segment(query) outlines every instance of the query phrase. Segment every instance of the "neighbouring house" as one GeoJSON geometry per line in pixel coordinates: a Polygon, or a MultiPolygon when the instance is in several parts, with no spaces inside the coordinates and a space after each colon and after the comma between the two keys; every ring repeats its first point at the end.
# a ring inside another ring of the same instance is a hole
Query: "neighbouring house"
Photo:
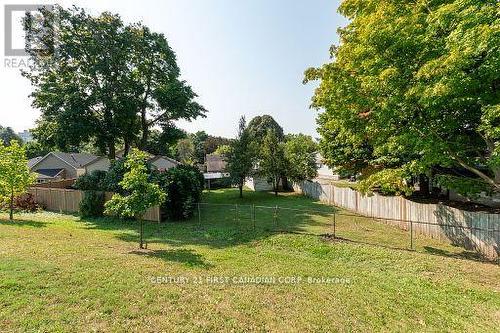
{"type": "MultiPolygon", "coordinates": [[[[157,155],[148,155],[149,158],[148,161],[151,164],[153,168],[159,171],[165,171],[169,169],[177,166],[181,164],[181,163],[171,158],[165,156],[157,155]]],[[[111,163],[109,159],[105,156],[101,156],[85,165],[85,169],[84,173],[91,172],[95,170],[100,170],[105,171],[109,170],[111,163]]],[[[121,150],[116,153],[116,158],[123,158],[124,152],[125,151],[121,150]]]]}
{"type": "Polygon", "coordinates": [[[205,157],[206,171],[207,173],[218,172],[224,172],[226,167],[227,163],[222,155],[216,154],[207,154],[205,157]]]}
{"type": "Polygon", "coordinates": [[[85,166],[99,158],[96,155],[83,153],[73,153],[51,152],[42,157],[37,157],[28,161],[28,165],[31,171],[37,174],[37,182],[42,183],[62,180],[65,179],[75,179],[80,175],[86,172],[85,166]]]}
{"type": "Polygon", "coordinates": [[[269,191],[273,190],[273,186],[271,182],[267,182],[269,181],[264,177],[258,176],[250,176],[252,177],[247,177],[245,180],[245,186],[254,191],[269,191]]]}
{"type": "Polygon", "coordinates": [[[322,157],[319,153],[316,154],[317,174],[318,172],[317,178],[327,180],[333,180],[335,181],[340,179],[340,176],[334,171],[324,163],[324,161],[322,157]]]}
{"type": "MultiPolygon", "coordinates": [[[[83,153],[73,153],[51,152],[42,157],[37,157],[29,160],[28,165],[31,171],[37,173],[37,183],[42,183],[58,181],[66,179],[75,179],[84,174],[97,170],[108,171],[111,164],[110,160],[105,156],[99,156],[83,153]]],[[[161,171],[167,170],[180,164],[179,162],[168,157],[149,155],[149,161],[154,169],[161,171]]],[[[117,158],[123,158],[123,151],[117,152],[117,158]]]]}

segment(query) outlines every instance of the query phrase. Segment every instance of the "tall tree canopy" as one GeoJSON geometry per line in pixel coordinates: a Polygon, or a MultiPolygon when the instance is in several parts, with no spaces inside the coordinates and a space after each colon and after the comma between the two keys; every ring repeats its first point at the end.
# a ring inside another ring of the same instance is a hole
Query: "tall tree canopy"
{"type": "Polygon", "coordinates": [[[29,186],[35,182],[36,178],[32,173],[31,175],[28,165],[25,150],[23,146],[20,146],[17,140],[13,140],[7,147],[0,143],[0,202],[5,201],[9,207],[9,217],[11,221],[13,219],[14,203],[14,198],[26,192],[29,186]]]}
{"type": "Polygon", "coordinates": [[[338,10],[351,21],[346,27],[339,30],[341,45],[331,47],[332,61],[324,66],[306,71],[306,80],[321,80],[313,98],[312,107],[325,109],[318,118],[321,151],[329,165],[379,178],[376,174],[384,169],[394,170],[391,175],[403,178],[423,173],[446,171],[453,180],[447,185],[454,186],[473,180],[492,190],[500,190],[500,6],[497,0],[418,0],[414,1],[378,0],[344,0],[338,10]]]}
{"type": "Polygon", "coordinates": [[[283,129],[275,120],[272,116],[269,115],[255,116],[248,124],[248,131],[252,141],[256,142],[258,144],[263,144],[266,135],[269,130],[273,130],[278,140],[279,141],[283,141],[284,137],[283,129]]]}
{"type": "Polygon", "coordinates": [[[42,9],[35,15],[26,15],[24,25],[27,38],[27,51],[33,66],[24,73],[31,81],[33,88],[33,105],[43,113],[38,122],[37,138],[64,149],[92,141],[111,158],[115,158],[115,148],[118,143],[124,144],[126,152],[134,142],[143,147],[147,147],[150,130],[155,127],[170,129],[175,119],[193,119],[204,114],[206,110],[194,100],[197,96],[186,82],[179,79],[180,71],[176,63],[175,55],[162,34],[154,33],[141,24],[124,24],[119,16],[106,12],[94,17],[75,6],[69,10],[56,5],[52,10],[42,9]],[[42,32],[48,27],[56,26],[57,20],[57,43],[42,32]],[[30,48],[31,43],[42,47],[30,48]]]}
{"type": "Polygon", "coordinates": [[[20,143],[22,143],[22,139],[17,135],[11,127],[4,127],[0,125],[0,140],[3,145],[10,145],[11,141],[15,140],[19,142],[20,143]]]}
{"type": "Polygon", "coordinates": [[[230,174],[232,183],[238,186],[240,199],[243,195],[243,186],[246,178],[252,174],[255,161],[255,146],[252,142],[246,124],[245,116],[242,116],[239,121],[238,131],[238,135],[236,139],[232,141],[229,148],[226,152],[226,156],[227,164],[226,169],[230,174]]]}

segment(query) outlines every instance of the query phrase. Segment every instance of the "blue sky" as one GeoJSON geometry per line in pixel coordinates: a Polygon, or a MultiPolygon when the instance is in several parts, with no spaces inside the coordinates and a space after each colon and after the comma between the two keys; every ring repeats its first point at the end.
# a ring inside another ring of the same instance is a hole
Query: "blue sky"
{"type": "MultiPolygon", "coordinates": [[[[315,111],[308,108],[315,84],[302,85],[303,73],[306,68],[320,65],[328,61],[328,51],[331,44],[338,42],[336,30],[348,22],[336,12],[339,1],[315,0],[311,1],[259,0],[202,0],[136,1],[85,1],[59,1],[62,5],[67,6],[74,3],[96,14],[104,10],[119,13],[126,22],[141,21],[155,31],[164,33],[177,55],[183,78],[188,81],[199,95],[199,100],[209,111],[206,119],[200,119],[190,123],[180,121],[179,126],[189,131],[204,130],[211,134],[233,137],[236,133],[237,119],[244,114],[248,120],[258,114],[270,114],[283,126],[286,132],[302,132],[316,136],[315,111]]],[[[3,68],[0,96],[9,106],[9,110],[1,109],[1,124],[11,126],[18,130],[31,127],[39,113],[31,109],[29,101],[26,97],[30,91],[29,84],[15,70],[3,68]]]]}

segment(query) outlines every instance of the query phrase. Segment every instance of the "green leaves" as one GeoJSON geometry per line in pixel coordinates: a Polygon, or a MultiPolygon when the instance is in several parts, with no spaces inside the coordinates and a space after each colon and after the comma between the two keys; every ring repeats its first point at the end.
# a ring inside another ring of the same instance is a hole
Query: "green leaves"
{"type": "MultiPolygon", "coordinates": [[[[319,131],[321,135],[320,148],[323,156],[330,165],[353,174],[360,172],[367,174],[384,168],[406,170],[402,177],[417,175],[407,170],[423,173],[436,166],[471,172],[495,189],[500,191],[500,170],[498,162],[498,107],[500,99],[500,17],[498,1],[460,0],[406,2],[402,1],[344,0],[339,10],[350,19],[349,25],[339,31],[341,44],[333,49],[334,57],[332,62],[319,68],[306,70],[306,80],[322,80],[312,99],[313,106],[324,110],[318,119],[319,131]]],[[[384,180],[393,185],[398,172],[390,172],[391,176],[381,175],[376,182],[384,180]]]]}
{"type": "Polygon", "coordinates": [[[148,177],[148,172],[146,164],[147,158],[147,154],[134,148],[127,157],[125,164],[128,171],[124,175],[123,179],[119,184],[129,195],[114,194],[112,198],[105,205],[105,213],[125,217],[140,218],[151,206],[160,205],[166,200],[166,194],[160,189],[159,185],[149,182],[148,177]]]}
{"type": "Polygon", "coordinates": [[[12,220],[12,206],[14,197],[26,192],[30,185],[34,183],[36,179],[35,175],[31,173],[28,167],[25,149],[19,145],[18,141],[12,140],[9,146],[5,146],[0,142],[0,201],[7,201],[11,209],[10,217],[12,220]]]}

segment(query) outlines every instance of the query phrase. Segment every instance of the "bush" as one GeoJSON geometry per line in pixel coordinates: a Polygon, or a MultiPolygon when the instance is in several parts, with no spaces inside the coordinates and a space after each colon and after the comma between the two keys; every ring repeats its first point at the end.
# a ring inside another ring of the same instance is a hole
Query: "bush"
{"type": "Polygon", "coordinates": [[[203,175],[196,167],[181,165],[170,169],[163,173],[156,173],[155,177],[162,190],[167,193],[167,198],[162,207],[162,209],[170,220],[177,220],[187,219],[192,216],[196,206],[196,203],[200,201],[203,189],[204,181],[203,175]]]}
{"type": "Polygon", "coordinates": [[[42,209],[43,208],[40,204],[35,201],[33,195],[30,193],[25,193],[14,198],[14,209],[21,211],[30,212],[34,212],[42,209]]]}
{"type": "Polygon", "coordinates": [[[83,200],[80,203],[80,213],[82,217],[100,217],[104,215],[104,210],[105,194],[101,191],[88,190],[84,192],[83,200]]]}
{"type": "Polygon", "coordinates": [[[80,190],[85,191],[106,191],[106,186],[105,179],[106,181],[107,171],[95,170],[90,173],[82,175],[76,180],[74,187],[80,190]]]}

